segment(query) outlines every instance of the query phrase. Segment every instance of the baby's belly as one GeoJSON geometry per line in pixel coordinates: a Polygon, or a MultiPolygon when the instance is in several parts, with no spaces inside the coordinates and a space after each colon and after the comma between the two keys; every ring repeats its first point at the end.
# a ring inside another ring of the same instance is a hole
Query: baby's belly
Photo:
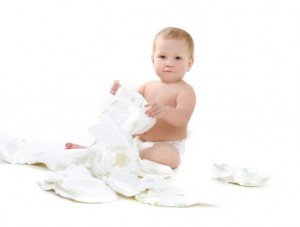
{"type": "Polygon", "coordinates": [[[147,141],[175,141],[185,139],[187,136],[187,131],[186,127],[182,128],[170,127],[155,127],[154,125],[154,127],[145,133],[139,136],[143,139],[147,141]]]}

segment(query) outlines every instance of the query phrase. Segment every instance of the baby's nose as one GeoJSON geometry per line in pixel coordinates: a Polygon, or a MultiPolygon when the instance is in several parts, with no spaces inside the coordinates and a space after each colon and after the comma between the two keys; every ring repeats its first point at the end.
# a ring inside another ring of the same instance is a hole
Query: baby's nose
{"type": "Polygon", "coordinates": [[[173,60],[169,59],[166,61],[166,66],[170,67],[174,66],[174,64],[173,60]]]}

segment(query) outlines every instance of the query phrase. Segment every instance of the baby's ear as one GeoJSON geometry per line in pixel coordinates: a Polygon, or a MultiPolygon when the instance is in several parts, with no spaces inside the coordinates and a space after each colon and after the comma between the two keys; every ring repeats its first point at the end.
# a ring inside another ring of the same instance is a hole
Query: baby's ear
{"type": "Polygon", "coordinates": [[[152,64],[154,64],[154,57],[155,56],[151,55],[152,64]]]}
{"type": "Polygon", "coordinates": [[[189,60],[187,72],[190,70],[193,65],[194,61],[194,58],[192,58],[189,60]]]}

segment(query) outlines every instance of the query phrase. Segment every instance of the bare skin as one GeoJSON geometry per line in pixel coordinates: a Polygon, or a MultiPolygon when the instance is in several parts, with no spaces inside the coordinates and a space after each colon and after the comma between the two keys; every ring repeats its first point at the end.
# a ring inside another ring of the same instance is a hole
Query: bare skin
{"type": "Polygon", "coordinates": [[[87,148],[87,146],[83,146],[78,144],[68,142],[68,143],[65,144],[65,149],[78,149],[87,148]]]}
{"type": "MultiPolygon", "coordinates": [[[[142,140],[156,142],[153,146],[140,151],[140,155],[141,159],[146,159],[169,166],[176,169],[180,164],[180,154],[176,147],[165,141],[175,141],[187,138],[187,127],[195,106],[196,100],[196,96],[192,86],[186,83],[183,79],[185,73],[189,71],[193,64],[193,58],[189,57],[188,49],[184,40],[175,40],[171,39],[165,40],[159,37],[156,41],[156,49],[152,57],[152,60],[155,71],[160,80],[147,82],[142,85],[138,88],[138,92],[146,99],[147,103],[144,107],[147,107],[145,114],[156,119],[156,124],[148,131],[139,135],[142,140]]],[[[116,79],[111,88],[110,93],[114,95],[121,86],[120,82],[116,79]]],[[[78,144],[66,143],[66,149],[85,148],[78,144]]]]}

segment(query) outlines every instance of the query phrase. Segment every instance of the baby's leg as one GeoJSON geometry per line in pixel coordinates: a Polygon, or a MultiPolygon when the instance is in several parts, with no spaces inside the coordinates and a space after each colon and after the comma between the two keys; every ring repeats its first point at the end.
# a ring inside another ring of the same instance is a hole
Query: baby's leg
{"type": "Polygon", "coordinates": [[[140,155],[141,159],[145,159],[153,161],[162,164],[167,165],[174,169],[178,167],[180,163],[180,156],[179,152],[176,147],[168,143],[160,142],[156,142],[152,147],[146,148],[140,151],[140,155]]]}

